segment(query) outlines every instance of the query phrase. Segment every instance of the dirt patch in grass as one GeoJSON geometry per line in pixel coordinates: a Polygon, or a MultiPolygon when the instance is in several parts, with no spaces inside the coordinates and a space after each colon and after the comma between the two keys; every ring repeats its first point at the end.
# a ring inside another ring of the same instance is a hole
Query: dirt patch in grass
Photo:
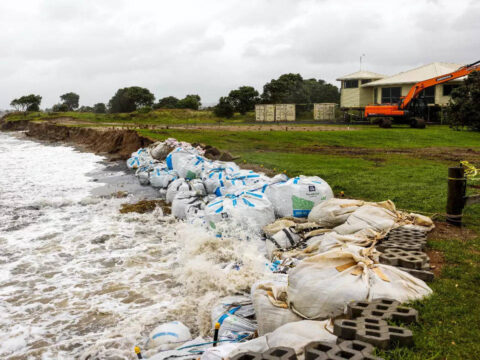
{"type": "Polygon", "coordinates": [[[168,215],[171,213],[171,209],[164,200],[142,200],[138,202],[131,204],[127,203],[123,204],[119,211],[123,214],[127,213],[136,212],[142,214],[154,211],[157,206],[161,207],[164,215],[168,215]]]}
{"type": "Polygon", "coordinates": [[[150,129],[179,129],[202,130],[212,130],[219,131],[217,130],[234,131],[300,131],[304,132],[321,131],[354,131],[358,129],[346,126],[332,126],[318,125],[304,126],[296,125],[294,126],[286,124],[269,125],[265,124],[245,125],[219,125],[159,125],[149,126],[150,129]]]}
{"type": "Polygon", "coordinates": [[[430,260],[431,271],[433,272],[436,278],[438,278],[445,263],[445,260],[443,255],[440,251],[428,249],[426,252],[430,260]]]}
{"type": "Polygon", "coordinates": [[[363,157],[372,160],[372,158],[378,159],[378,154],[380,153],[386,155],[390,154],[399,155],[406,155],[418,158],[424,159],[448,161],[458,161],[466,160],[476,163],[480,157],[480,151],[472,149],[443,147],[417,148],[409,149],[382,149],[354,147],[333,146],[319,145],[311,145],[313,146],[300,148],[296,151],[304,153],[322,153],[332,155],[363,157]]]}
{"type": "Polygon", "coordinates": [[[435,222],[435,229],[429,233],[428,238],[435,240],[455,240],[464,242],[475,239],[479,235],[471,229],[468,229],[464,227],[459,227],[451,225],[445,222],[435,222]]]}

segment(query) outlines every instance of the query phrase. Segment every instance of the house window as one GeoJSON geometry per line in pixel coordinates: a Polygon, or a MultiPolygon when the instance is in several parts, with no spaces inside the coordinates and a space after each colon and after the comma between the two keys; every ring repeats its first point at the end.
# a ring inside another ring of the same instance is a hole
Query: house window
{"type": "Polygon", "coordinates": [[[452,91],[460,85],[456,85],[446,84],[444,85],[443,86],[443,96],[451,96],[452,91]]]}
{"type": "Polygon", "coordinates": [[[374,88],[374,101],[373,101],[376,105],[378,102],[378,88],[374,88]]]}
{"type": "Polygon", "coordinates": [[[382,88],[382,103],[398,103],[400,99],[401,93],[401,87],[390,87],[388,88],[382,88]]]}
{"type": "Polygon", "coordinates": [[[345,81],[344,82],[344,88],[358,88],[358,80],[347,80],[345,81]]]}
{"type": "Polygon", "coordinates": [[[372,81],[371,79],[365,79],[361,80],[361,82],[362,86],[364,84],[366,84],[372,81]]]}
{"type": "Polygon", "coordinates": [[[426,104],[435,104],[435,86],[433,86],[425,89],[419,94],[419,98],[423,98],[426,104]]]}

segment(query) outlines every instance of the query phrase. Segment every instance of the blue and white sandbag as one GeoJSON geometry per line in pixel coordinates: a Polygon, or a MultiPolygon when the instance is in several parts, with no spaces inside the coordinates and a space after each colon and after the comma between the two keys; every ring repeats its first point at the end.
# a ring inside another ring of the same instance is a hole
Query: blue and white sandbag
{"type": "Polygon", "coordinates": [[[150,165],[154,163],[154,160],[150,155],[146,149],[142,148],[141,148],[137,151],[132,153],[130,158],[126,161],[126,164],[129,169],[137,169],[142,166],[150,165]]]}
{"type": "Polygon", "coordinates": [[[205,195],[200,194],[196,191],[188,190],[182,190],[177,193],[172,202],[171,212],[174,217],[184,220],[187,219],[187,214],[193,216],[205,208],[206,203],[205,199],[206,199],[205,195]]]}
{"type": "Polygon", "coordinates": [[[275,183],[268,186],[265,191],[267,197],[273,205],[276,217],[307,217],[313,207],[322,202],[333,198],[333,192],[330,186],[324,180],[319,177],[313,176],[301,176],[292,178],[287,181],[275,183]]]}
{"type": "Polygon", "coordinates": [[[208,161],[204,157],[200,156],[196,150],[192,149],[187,150],[181,147],[178,147],[169,154],[166,158],[166,162],[168,169],[177,171],[180,177],[184,178],[189,179],[199,178],[204,170],[204,164],[208,161]]]}
{"type": "Polygon", "coordinates": [[[166,203],[172,203],[174,199],[178,192],[183,191],[194,191],[203,196],[207,195],[204,184],[201,180],[197,179],[190,180],[182,178],[177,179],[171,182],[167,189],[166,196],[166,203]]]}
{"type": "Polygon", "coordinates": [[[167,188],[170,183],[179,178],[179,177],[178,173],[174,170],[169,170],[168,168],[164,167],[155,167],[150,175],[150,182],[153,187],[162,188],[167,188]]]}
{"type": "Polygon", "coordinates": [[[269,200],[261,192],[247,191],[243,191],[237,194],[228,194],[218,198],[208,204],[205,209],[205,219],[208,225],[212,229],[216,229],[220,223],[232,223],[246,229],[256,233],[260,233],[263,227],[273,222],[275,219],[273,208],[269,200]]]}
{"type": "Polygon", "coordinates": [[[150,183],[150,173],[154,170],[149,166],[141,166],[136,170],[135,175],[138,179],[140,184],[143,185],[149,185],[150,183]]]}
{"type": "Polygon", "coordinates": [[[189,328],[185,326],[182,322],[176,321],[171,322],[162,324],[157,327],[150,333],[149,338],[147,342],[147,349],[168,350],[175,349],[192,338],[189,328]]]}

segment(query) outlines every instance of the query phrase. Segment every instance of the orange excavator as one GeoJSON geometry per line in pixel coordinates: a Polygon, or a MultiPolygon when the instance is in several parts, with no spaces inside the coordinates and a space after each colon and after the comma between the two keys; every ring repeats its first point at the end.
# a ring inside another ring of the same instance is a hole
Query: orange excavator
{"type": "Polygon", "coordinates": [[[408,123],[413,127],[420,128],[424,128],[427,115],[427,106],[424,99],[421,94],[427,88],[453,80],[467,75],[474,71],[480,70],[480,61],[463,66],[453,72],[437,77],[418,82],[411,88],[406,96],[400,98],[398,104],[369,105],[365,107],[365,118],[378,118],[380,127],[390,127],[393,119],[401,123],[408,123]]]}

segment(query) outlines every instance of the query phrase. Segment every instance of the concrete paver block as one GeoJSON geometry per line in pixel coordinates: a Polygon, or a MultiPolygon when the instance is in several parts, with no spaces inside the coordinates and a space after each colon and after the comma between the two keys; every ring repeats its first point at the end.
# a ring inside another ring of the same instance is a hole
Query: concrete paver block
{"type": "Polygon", "coordinates": [[[268,360],[297,360],[297,357],[295,352],[292,348],[284,347],[276,347],[270,349],[263,353],[263,359],[268,360]]]}

